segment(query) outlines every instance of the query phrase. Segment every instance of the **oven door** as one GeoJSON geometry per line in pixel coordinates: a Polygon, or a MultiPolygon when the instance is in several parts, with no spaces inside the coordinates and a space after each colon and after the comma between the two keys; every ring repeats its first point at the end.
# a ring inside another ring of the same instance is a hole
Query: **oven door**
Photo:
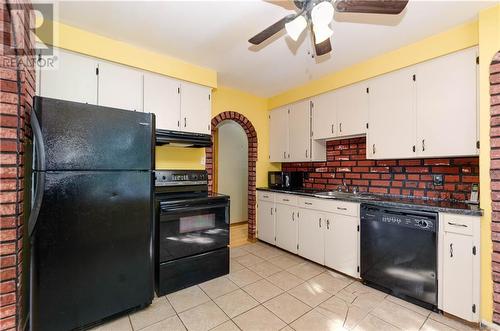
{"type": "Polygon", "coordinates": [[[229,201],[227,197],[208,197],[203,198],[169,201],[164,201],[160,203],[159,227],[159,263],[206,252],[225,247],[229,244],[229,201]]]}

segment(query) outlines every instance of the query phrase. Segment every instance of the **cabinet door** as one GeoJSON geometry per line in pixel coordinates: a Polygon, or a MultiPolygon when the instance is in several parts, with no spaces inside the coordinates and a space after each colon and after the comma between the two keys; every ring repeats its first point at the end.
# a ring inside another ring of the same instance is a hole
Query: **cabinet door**
{"type": "Polygon", "coordinates": [[[413,150],[416,138],[415,91],[414,82],[412,77],[414,72],[414,68],[407,68],[378,77],[370,82],[369,105],[369,127],[367,135],[367,156],[371,159],[383,159],[406,158],[416,157],[416,153],[413,150]]]}
{"type": "Polygon", "coordinates": [[[311,159],[311,134],[310,125],[311,121],[310,110],[310,104],[309,100],[304,100],[291,105],[290,109],[288,122],[289,142],[289,150],[290,156],[288,161],[290,162],[307,161],[311,159]]]}
{"type": "Polygon", "coordinates": [[[92,104],[97,104],[97,77],[96,73],[97,63],[94,59],[81,55],[59,49],[57,68],[53,70],[39,70],[39,78],[38,95],[45,97],[53,98],[77,102],[92,104]]]}
{"type": "Polygon", "coordinates": [[[467,320],[472,320],[473,316],[472,308],[473,302],[473,256],[472,251],[473,243],[472,236],[455,233],[444,232],[443,263],[443,310],[451,314],[467,320]]]}
{"type": "Polygon", "coordinates": [[[267,201],[258,201],[257,237],[261,240],[275,245],[275,218],[274,203],[267,201]]]}
{"type": "Polygon", "coordinates": [[[199,85],[183,82],[181,85],[181,127],[182,131],[206,134],[211,134],[211,129],[210,125],[211,117],[211,88],[199,85]]]}
{"type": "Polygon", "coordinates": [[[276,204],[276,245],[279,247],[296,254],[297,252],[297,233],[298,229],[297,220],[297,212],[295,208],[291,206],[282,204],[276,204]]]}
{"type": "Polygon", "coordinates": [[[337,93],[337,119],[338,125],[337,136],[351,136],[365,134],[366,132],[366,125],[368,121],[368,85],[365,81],[364,83],[356,84],[342,88],[336,91],[337,93]]]}
{"type": "Polygon", "coordinates": [[[336,102],[336,92],[332,91],[317,96],[312,99],[313,105],[312,109],[313,125],[313,139],[326,139],[335,137],[337,135],[336,102]]]}
{"type": "Polygon", "coordinates": [[[98,100],[98,104],[104,106],[122,109],[138,111],[142,111],[143,107],[143,74],[139,71],[131,68],[116,64],[104,62],[99,62],[99,77],[98,100]]]}
{"type": "Polygon", "coordinates": [[[281,107],[271,111],[269,116],[270,120],[270,153],[269,157],[271,162],[285,162],[288,157],[288,107],[281,107]]]}
{"type": "Polygon", "coordinates": [[[419,156],[431,157],[454,156],[463,156],[478,155],[478,150],[476,146],[477,134],[477,67],[476,60],[477,52],[476,48],[472,48],[428,61],[417,65],[416,75],[417,93],[417,152],[419,156]]]}
{"type": "Polygon", "coordinates": [[[157,75],[149,73],[144,73],[144,112],[155,113],[156,117],[156,129],[175,130],[180,130],[180,82],[161,75],[157,75]]]}
{"type": "Polygon", "coordinates": [[[354,277],[358,277],[358,247],[359,249],[358,232],[359,218],[355,217],[336,214],[327,214],[326,228],[324,236],[325,258],[325,265],[346,274],[354,277]]]}
{"type": "Polygon", "coordinates": [[[298,234],[298,242],[299,246],[298,251],[299,255],[305,258],[320,264],[324,264],[324,253],[325,255],[324,243],[323,230],[326,226],[326,220],[324,215],[317,211],[306,209],[299,209],[298,234]]]}

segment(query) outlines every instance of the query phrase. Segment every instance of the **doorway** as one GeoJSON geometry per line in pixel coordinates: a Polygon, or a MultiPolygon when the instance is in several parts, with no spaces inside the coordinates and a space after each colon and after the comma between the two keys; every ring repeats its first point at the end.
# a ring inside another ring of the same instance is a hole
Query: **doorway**
{"type": "Polygon", "coordinates": [[[231,200],[231,214],[235,208],[236,214],[230,218],[235,225],[231,226],[231,236],[233,240],[230,246],[234,246],[255,240],[256,228],[255,224],[256,196],[255,190],[257,149],[257,135],[254,126],[245,116],[237,112],[227,111],[219,114],[212,119],[212,128],[213,146],[206,149],[206,165],[209,181],[209,191],[229,194],[233,201],[233,194],[236,201],[234,206],[231,200]],[[246,189],[246,194],[240,190],[232,192],[230,180],[238,181],[238,184],[232,186],[246,189]],[[232,141],[234,136],[239,134],[238,143],[232,141]],[[230,178],[237,173],[241,178],[230,178]],[[241,163],[246,161],[247,167],[242,167],[241,163]],[[246,145],[241,141],[246,137],[246,145]],[[239,218],[244,223],[238,223],[239,218]],[[235,153],[229,153],[231,149],[235,153]],[[246,159],[244,156],[246,148],[246,159]],[[238,156],[233,154],[239,152],[238,156]],[[233,147],[227,146],[229,143],[233,147]],[[224,151],[220,152],[222,147],[224,151]],[[219,138],[222,133],[223,137],[219,138]]]}

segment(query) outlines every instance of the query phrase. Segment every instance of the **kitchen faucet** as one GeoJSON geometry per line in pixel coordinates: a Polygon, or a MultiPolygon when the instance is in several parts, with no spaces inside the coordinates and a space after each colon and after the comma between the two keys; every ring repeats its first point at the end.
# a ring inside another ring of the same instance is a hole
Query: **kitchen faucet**
{"type": "Polygon", "coordinates": [[[348,192],[348,187],[345,181],[346,180],[342,180],[342,185],[340,185],[337,187],[337,191],[340,192],[348,192]]]}

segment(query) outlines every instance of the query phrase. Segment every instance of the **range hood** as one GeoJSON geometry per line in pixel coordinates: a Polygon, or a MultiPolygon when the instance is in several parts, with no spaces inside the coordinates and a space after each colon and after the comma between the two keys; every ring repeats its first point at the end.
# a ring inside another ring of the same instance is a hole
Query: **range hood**
{"type": "Polygon", "coordinates": [[[208,147],[212,146],[211,135],[205,134],[193,133],[176,131],[157,129],[156,132],[156,145],[169,145],[175,147],[208,147]]]}

